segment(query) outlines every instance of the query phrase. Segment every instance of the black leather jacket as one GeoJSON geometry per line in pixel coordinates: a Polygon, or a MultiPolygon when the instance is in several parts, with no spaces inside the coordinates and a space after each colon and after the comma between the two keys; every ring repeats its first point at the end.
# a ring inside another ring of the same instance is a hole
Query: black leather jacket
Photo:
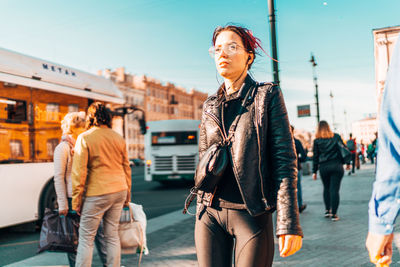
{"type": "Polygon", "coordinates": [[[319,168],[319,164],[330,161],[336,160],[340,162],[340,156],[339,151],[337,145],[338,142],[340,142],[345,146],[341,138],[336,132],[332,138],[318,138],[314,140],[313,147],[313,173],[317,172],[319,168]]]}
{"type": "MultiPolygon", "coordinates": [[[[297,204],[297,162],[293,139],[291,133],[286,109],[281,90],[275,85],[268,83],[257,85],[249,76],[245,79],[245,84],[239,92],[241,99],[245,96],[248,90],[256,87],[255,92],[249,99],[246,108],[237,125],[233,141],[230,146],[232,168],[247,210],[253,217],[268,211],[277,210],[277,218],[276,235],[288,234],[303,235],[299,222],[299,216],[297,204]]],[[[199,157],[213,144],[223,140],[221,133],[221,105],[218,95],[214,93],[204,102],[199,144],[199,157]]],[[[198,203],[210,207],[214,193],[199,191],[198,196],[198,203]]]]}

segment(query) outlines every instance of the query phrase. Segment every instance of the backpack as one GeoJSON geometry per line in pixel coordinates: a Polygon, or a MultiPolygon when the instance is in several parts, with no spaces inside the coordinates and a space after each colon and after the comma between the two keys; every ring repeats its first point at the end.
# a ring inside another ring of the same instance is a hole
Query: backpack
{"type": "Polygon", "coordinates": [[[348,140],[346,146],[347,144],[347,148],[351,151],[354,151],[355,149],[355,143],[353,139],[349,139],[351,140],[348,140]]]}

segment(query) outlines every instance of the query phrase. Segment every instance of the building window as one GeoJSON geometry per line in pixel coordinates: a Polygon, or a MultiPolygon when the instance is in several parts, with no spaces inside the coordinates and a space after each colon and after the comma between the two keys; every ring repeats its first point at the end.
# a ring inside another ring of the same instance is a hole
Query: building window
{"type": "Polygon", "coordinates": [[[3,101],[7,104],[7,119],[13,122],[27,121],[27,116],[26,101],[8,99],[3,101]]]}
{"type": "Polygon", "coordinates": [[[54,154],[54,151],[59,142],[60,141],[56,138],[51,138],[53,139],[48,139],[47,142],[47,153],[48,157],[49,157],[53,158],[54,154]]]}
{"type": "Polygon", "coordinates": [[[69,104],[68,107],[68,113],[73,112],[78,112],[79,110],[79,105],[77,104],[69,104]]]}
{"type": "Polygon", "coordinates": [[[170,105],[171,104],[178,104],[178,103],[175,98],[175,95],[171,95],[170,105]]]}
{"type": "Polygon", "coordinates": [[[24,156],[22,144],[22,141],[20,140],[10,140],[9,144],[10,146],[10,154],[11,158],[15,158],[22,157],[24,156]]]}

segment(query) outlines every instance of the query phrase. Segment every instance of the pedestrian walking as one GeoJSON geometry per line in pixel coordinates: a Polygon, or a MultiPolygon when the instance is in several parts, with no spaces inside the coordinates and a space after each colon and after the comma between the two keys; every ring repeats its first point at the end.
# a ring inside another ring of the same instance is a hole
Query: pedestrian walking
{"type": "Polygon", "coordinates": [[[365,155],[366,151],[366,147],[363,142],[362,144],[361,142],[360,154],[360,159],[362,164],[365,164],[366,162],[365,155]]]}
{"type": "Polygon", "coordinates": [[[127,155],[126,144],[122,136],[111,129],[111,113],[102,103],[96,102],[89,106],[86,121],[87,131],[79,135],[76,142],[72,168],[72,185],[73,189],[72,208],[81,215],[79,233],[79,241],[76,262],[76,266],[92,266],[93,240],[102,219],[104,223],[104,234],[107,246],[107,266],[119,267],[121,259],[121,249],[118,231],[119,221],[123,206],[128,206],[130,201],[131,181],[131,172],[127,155]]]}
{"type": "Polygon", "coordinates": [[[297,166],[298,170],[297,183],[297,194],[299,211],[300,213],[306,209],[307,205],[303,204],[302,187],[301,183],[302,177],[302,163],[306,161],[307,159],[307,155],[300,140],[294,137],[294,127],[295,126],[291,125],[291,128],[295,144],[295,146],[297,157],[297,166]]]}
{"type": "MultiPolygon", "coordinates": [[[[67,114],[61,122],[61,126],[63,135],[60,144],[55,148],[54,155],[54,184],[56,192],[58,208],[60,216],[67,216],[69,212],[72,215],[72,183],[71,174],[75,143],[77,136],[85,130],[85,112],[73,112],[67,114]]],[[[99,226],[95,239],[95,243],[101,260],[104,266],[106,265],[106,247],[104,237],[103,228],[99,226]]],[[[70,267],[75,267],[76,253],[67,253],[68,259],[70,267]]]]}
{"type": "MultiPolygon", "coordinates": [[[[375,167],[376,165],[378,150],[378,132],[375,133],[375,138],[372,142],[373,152],[373,159],[375,159],[375,167]]],[[[373,161],[372,163],[374,163],[373,161]]]]}
{"type": "Polygon", "coordinates": [[[250,30],[238,26],[228,25],[214,29],[210,54],[215,60],[217,71],[225,80],[216,93],[209,97],[204,104],[200,133],[199,150],[200,159],[212,145],[219,143],[228,146],[227,152],[229,160],[220,181],[214,189],[209,192],[198,191],[197,215],[195,227],[195,240],[198,263],[200,267],[219,267],[232,266],[232,253],[234,252],[235,266],[271,266],[274,252],[272,213],[277,208],[277,217],[276,234],[279,238],[279,250],[282,257],[292,255],[301,248],[303,235],[299,222],[299,215],[296,197],[296,183],[297,177],[296,156],[287,113],[282,93],[278,86],[271,83],[256,83],[248,73],[254,61],[257,49],[262,49],[258,38],[254,37],[250,30]]]}
{"type": "Polygon", "coordinates": [[[398,74],[400,71],[400,42],[398,41],[394,50],[388,72],[380,110],[378,132],[379,133],[378,144],[379,149],[377,162],[376,179],[373,185],[372,195],[369,204],[369,231],[366,242],[366,246],[369,252],[370,260],[378,266],[388,266],[391,261],[393,249],[393,244],[392,246],[394,225],[400,209],[399,201],[400,183],[400,137],[399,133],[400,123],[400,108],[399,104],[400,98],[400,77],[398,74]]]}
{"type": "Polygon", "coordinates": [[[371,163],[372,164],[374,164],[374,152],[375,154],[374,148],[372,143],[370,143],[369,145],[368,143],[367,150],[367,156],[371,163]]]}
{"type": "Polygon", "coordinates": [[[355,172],[356,161],[357,151],[357,147],[356,140],[352,138],[352,133],[350,133],[349,136],[349,140],[346,141],[346,145],[349,150],[350,150],[351,154],[351,159],[352,169],[350,170],[349,171],[348,175],[354,174],[355,172]]]}
{"type": "Polygon", "coordinates": [[[325,206],[325,212],[324,216],[331,219],[333,221],[338,221],[339,217],[337,213],[339,205],[340,199],[339,191],[344,172],[343,166],[340,153],[338,147],[339,142],[343,144],[341,137],[337,134],[332,132],[327,121],[319,121],[318,127],[315,139],[313,145],[313,179],[317,180],[317,171],[319,170],[323,186],[323,198],[325,206]]]}

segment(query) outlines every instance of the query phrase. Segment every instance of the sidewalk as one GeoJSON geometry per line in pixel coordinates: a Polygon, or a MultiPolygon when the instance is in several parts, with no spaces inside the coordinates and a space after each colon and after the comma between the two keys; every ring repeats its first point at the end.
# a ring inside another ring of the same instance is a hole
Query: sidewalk
{"type": "MultiPolygon", "coordinates": [[[[338,213],[341,219],[337,223],[323,217],[324,209],[322,198],[322,185],[320,180],[313,181],[310,176],[303,177],[303,200],[308,205],[306,210],[301,215],[301,224],[305,235],[302,249],[296,254],[287,258],[280,258],[278,251],[276,238],[275,243],[275,251],[274,266],[374,266],[369,263],[368,256],[364,243],[367,232],[367,225],[368,219],[367,212],[374,174],[373,165],[365,165],[353,176],[344,175],[341,190],[341,201],[338,213]]],[[[195,218],[187,215],[182,215],[180,211],[172,213],[148,221],[148,245],[151,254],[143,256],[142,266],[172,266],[176,267],[197,266],[193,234],[195,218]]],[[[67,260],[65,255],[57,253],[47,253],[7,266],[42,266],[67,265],[67,260]]],[[[399,248],[400,244],[400,234],[395,234],[395,242],[393,262],[392,266],[399,266],[400,262],[399,248]]],[[[121,265],[128,266],[137,266],[137,255],[123,255],[121,265]]],[[[96,255],[92,266],[101,266],[99,259],[96,255]]]]}
{"type": "MultiPolygon", "coordinates": [[[[301,224],[305,235],[301,251],[287,258],[280,258],[278,251],[278,239],[275,240],[275,254],[273,266],[314,266],[323,267],[330,266],[334,267],[351,266],[375,266],[369,262],[368,254],[365,248],[365,240],[368,229],[368,204],[374,179],[374,166],[368,164],[351,176],[345,175],[342,182],[341,191],[341,200],[338,214],[341,218],[338,222],[333,222],[323,216],[325,211],[322,198],[322,184],[320,179],[314,182],[310,176],[304,176],[303,181],[303,198],[308,207],[301,215],[301,224]]],[[[193,233],[194,219],[190,218],[167,230],[172,238],[167,242],[150,244],[151,254],[143,259],[143,266],[197,266],[194,244],[193,233]]],[[[391,266],[400,266],[399,250],[400,246],[400,233],[395,235],[395,241],[393,262],[391,266]]]]}

